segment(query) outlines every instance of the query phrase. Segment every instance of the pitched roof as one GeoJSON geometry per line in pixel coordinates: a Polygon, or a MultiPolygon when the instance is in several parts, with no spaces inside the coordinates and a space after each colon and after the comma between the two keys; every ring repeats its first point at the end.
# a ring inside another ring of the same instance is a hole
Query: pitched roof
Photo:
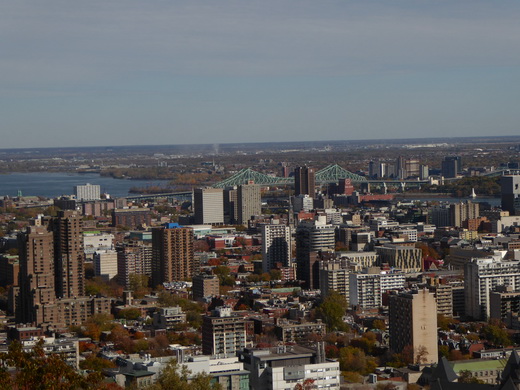
{"type": "Polygon", "coordinates": [[[432,376],[432,380],[440,379],[442,383],[443,382],[452,382],[459,378],[453,369],[453,368],[446,358],[443,356],[434,370],[432,376]]]}

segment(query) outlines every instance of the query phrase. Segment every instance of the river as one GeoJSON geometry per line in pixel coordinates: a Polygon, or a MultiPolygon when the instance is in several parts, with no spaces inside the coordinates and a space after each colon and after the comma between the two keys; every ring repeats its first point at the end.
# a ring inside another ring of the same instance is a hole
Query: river
{"type": "Polygon", "coordinates": [[[128,195],[130,187],[166,186],[169,181],[161,180],[133,180],[115,179],[111,177],[103,177],[95,173],[59,173],[39,172],[37,173],[22,173],[0,174],[0,198],[7,195],[11,197],[16,196],[20,190],[23,196],[43,196],[49,198],[73,194],[75,185],[83,185],[87,183],[100,185],[102,192],[110,194],[113,197],[124,197],[128,195]]]}

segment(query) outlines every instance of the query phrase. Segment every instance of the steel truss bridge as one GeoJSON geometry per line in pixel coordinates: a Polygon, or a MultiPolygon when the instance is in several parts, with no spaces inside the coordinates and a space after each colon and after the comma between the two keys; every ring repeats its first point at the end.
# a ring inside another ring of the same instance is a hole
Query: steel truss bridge
{"type": "MultiPolygon", "coordinates": [[[[322,185],[337,182],[341,179],[351,179],[353,183],[369,183],[372,188],[397,188],[401,190],[408,188],[419,188],[430,181],[424,180],[368,180],[364,177],[348,171],[336,164],[332,164],[316,172],[315,180],[317,184],[322,185]]],[[[223,188],[236,186],[246,184],[252,181],[256,184],[266,186],[270,185],[287,186],[294,185],[294,177],[287,178],[270,176],[253,170],[250,168],[245,168],[230,177],[213,185],[214,188],[223,188]]],[[[131,196],[125,198],[132,201],[152,201],[165,198],[170,202],[175,200],[180,201],[192,201],[192,191],[183,191],[181,192],[175,192],[156,194],[150,194],[131,196]]],[[[482,176],[499,176],[510,173],[516,170],[504,169],[483,174],[482,176]]]]}
{"type": "MultiPolygon", "coordinates": [[[[277,177],[271,176],[255,171],[250,168],[246,168],[236,173],[232,176],[212,186],[216,188],[224,188],[246,184],[251,181],[252,181],[256,184],[267,186],[268,185],[294,185],[294,177],[277,177]]],[[[367,182],[366,178],[348,171],[336,164],[332,164],[316,172],[315,181],[318,184],[323,184],[337,182],[341,179],[350,179],[355,183],[367,182]]]]}

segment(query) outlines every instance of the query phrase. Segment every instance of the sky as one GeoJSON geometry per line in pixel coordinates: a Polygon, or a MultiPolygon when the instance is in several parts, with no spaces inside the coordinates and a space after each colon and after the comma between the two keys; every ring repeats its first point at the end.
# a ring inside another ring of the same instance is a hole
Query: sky
{"type": "Polygon", "coordinates": [[[217,0],[88,0],[0,0],[0,148],[75,146],[138,145],[376,139],[504,135],[520,135],[520,3],[516,0],[493,1],[485,0],[217,0]]]}

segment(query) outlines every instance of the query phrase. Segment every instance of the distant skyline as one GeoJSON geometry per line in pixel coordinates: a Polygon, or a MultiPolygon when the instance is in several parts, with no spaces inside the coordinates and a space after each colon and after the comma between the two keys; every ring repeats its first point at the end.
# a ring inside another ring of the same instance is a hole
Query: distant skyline
{"type": "Polygon", "coordinates": [[[455,1],[286,0],[156,1],[123,0],[78,2],[60,0],[0,2],[0,119],[1,148],[231,143],[366,139],[461,137],[520,135],[520,22],[520,2],[512,1],[459,0],[455,1]]]}

